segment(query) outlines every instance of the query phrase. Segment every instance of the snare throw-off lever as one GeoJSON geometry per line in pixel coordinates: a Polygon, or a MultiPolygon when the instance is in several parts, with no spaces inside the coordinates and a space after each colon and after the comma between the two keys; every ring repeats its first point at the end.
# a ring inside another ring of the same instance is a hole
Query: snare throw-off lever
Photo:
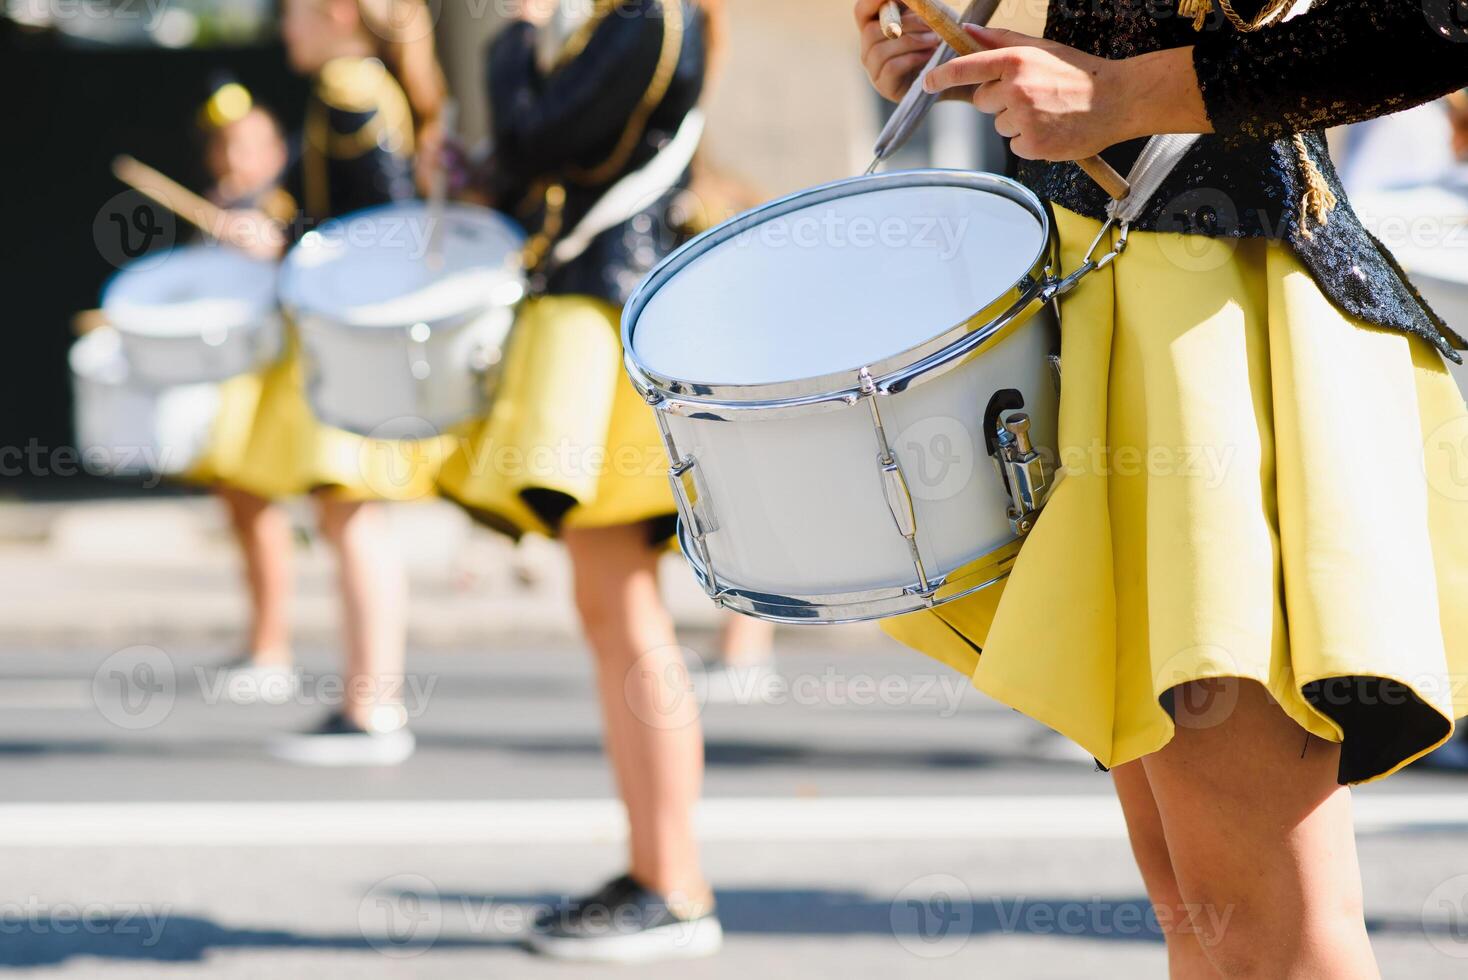
{"type": "Polygon", "coordinates": [[[1035,450],[1029,435],[1031,420],[1027,414],[1018,411],[998,423],[995,435],[996,460],[1012,500],[1008,513],[1011,526],[1016,535],[1021,536],[1028,534],[1045,502],[1049,489],[1049,481],[1042,456],[1035,450]]]}

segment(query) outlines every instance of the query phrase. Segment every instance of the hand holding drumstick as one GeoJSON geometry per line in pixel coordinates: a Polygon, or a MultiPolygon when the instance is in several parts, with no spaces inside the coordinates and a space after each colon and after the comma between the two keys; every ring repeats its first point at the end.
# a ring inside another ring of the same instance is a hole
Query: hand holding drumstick
{"type": "MultiPolygon", "coordinates": [[[[1059,43],[1004,30],[959,26],[950,11],[936,0],[904,0],[962,55],[935,69],[925,78],[927,91],[972,101],[977,108],[994,116],[996,131],[1011,139],[1011,149],[1024,160],[1080,160],[1112,196],[1124,191],[1124,181],[1089,159],[1106,148],[1129,139],[1161,133],[1211,133],[1193,70],[1191,48],[1169,49],[1118,60],[1100,58],[1059,43]]],[[[901,39],[886,38],[878,21],[882,0],[856,0],[854,13],[862,34],[862,62],[878,91],[895,102],[901,98],[939,44],[935,34],[915,33],[908,19],[901,39]]]]}

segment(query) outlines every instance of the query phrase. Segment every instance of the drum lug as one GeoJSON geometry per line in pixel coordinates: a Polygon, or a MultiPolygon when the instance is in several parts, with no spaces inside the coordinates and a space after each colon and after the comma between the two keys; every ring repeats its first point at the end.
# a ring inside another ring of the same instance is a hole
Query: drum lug
{"type": "Polygon", "coordinates": [[[1016,413],[998,424],[996,435],[996,462],[1011,498],[1008,516],[1012,530],[1016,536],[1023,537],[1032,530],[1039,513],[1044,506],[1050,487],[1050,481],[1042,456],[1035,450],[1029,435],[1032,420],[1024,413],[1016,413]]]}
{"type": "Polygon", "coordinates": [[[688,526],[695,537],[700,538],[719,529],[718,523],[707,506],[707,490],[695,457],[688,455],[669,468],[669,475],[680,516],[688,526]]]}
{"type": "Polygon", "coordinates": [[[898,531],[906,541],[918,580],[915,592],[923,596],[931,596],[935,589],[929,580],[917,541],[917,522],[915,508],[909,487],[899,462],[890,447],[877,399],[879,390],[868,368],[862,368],[858,375],[860,396],[867,401],[878,446],[878,463],[884,496],[898,531]]]}

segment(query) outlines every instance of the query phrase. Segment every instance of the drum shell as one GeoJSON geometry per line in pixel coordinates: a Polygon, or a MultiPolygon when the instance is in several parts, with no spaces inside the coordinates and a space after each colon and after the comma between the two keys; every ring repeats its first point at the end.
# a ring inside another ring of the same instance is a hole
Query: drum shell
{"type": "MultiPolygon", "coordinates": [[[[896,527],[881,479],[878,442],[868,399],[788,416],[741,418],[737,412],[719,420],[662,413],[677,453],[696,459],[701,500],[717,527],[703,539],[719,588],[759,596],[766,618],[841,620],[875,618],[927,607],[929,600],[912,592],[894,602],[890,593],[911,589],[918,580],[908,545],[896,527]],[[870,602],[876,593],[888,596],[881,603],[870,602]]],[[[902,468],[916,515],[916,540],[928,579],[935,581],[1016,543],[1007,515],[1010,501],[993,460],[987,454],[982,418],[991,399],[1001,389],[1020,390],[1032,422],[1031,435],[1053,474],[1059,394],[1048,356],[1056,349],[1056,324],[1051,306],[1038,306],[980,353],[946,363],[899,392],[873,394],[891,448],[902,468]]]]}
{"type": "Polygon", "coordinates": [[[277,359],[282,351],[283,323],[278,313],[273,313],[246,325],[213,328],[202,324],[199,334],[182,336],[162,336],[118,329],[133,376],[138,382],[159,386],[166,386],[223,380],[255,370],[277,359]]]}
{"type": "Polygon", "coordinates": [[[307,362],[308,398],[317,417],[327,424],[359,434],[384,438],[429,438],[486,410],[493,367],[498,363],[515,314],[512,306],[491,305],[447,325],[407,324],[400,327],[360,327],[316,313],[298,313],[295,322],[307,362]]]}
{"type": "Polygon", "coordinates": [[[130,378],[123,340],[113,328],[103,326],[74,342],[69,358],[73,395],[73,414],[77,445],[87,470],[117,476],[182,475],[194,467],[206,451],[220,404],[220,385],[213,382],[158,387],[130,378]]]}

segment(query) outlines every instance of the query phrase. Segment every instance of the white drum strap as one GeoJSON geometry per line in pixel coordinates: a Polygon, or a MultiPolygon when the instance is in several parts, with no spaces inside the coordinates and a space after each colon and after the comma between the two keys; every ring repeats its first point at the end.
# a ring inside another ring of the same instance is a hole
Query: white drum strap
{"type": "Polygon", "coordinates": [[[653,203],[675,185],[692,162],[704,130],[704,113],[695,108],[685,116],[676,134],[646,165],[622,178],[603,194],[570,233],[558,240],[551,252],[554,262],[563,265],[579,257],[599,234],[628,220],[653,203]]]}
{"type": "Polygon", "coordinates": [[[1113,222],[1126,226],[1136,220],[1145,209],[1162,184],[1199,138],[1199,134],[1162,134],[1151,137],[1126,177],[1131,190],[1124,199],[1111,201],[1106,211],[1113,222]]]}

